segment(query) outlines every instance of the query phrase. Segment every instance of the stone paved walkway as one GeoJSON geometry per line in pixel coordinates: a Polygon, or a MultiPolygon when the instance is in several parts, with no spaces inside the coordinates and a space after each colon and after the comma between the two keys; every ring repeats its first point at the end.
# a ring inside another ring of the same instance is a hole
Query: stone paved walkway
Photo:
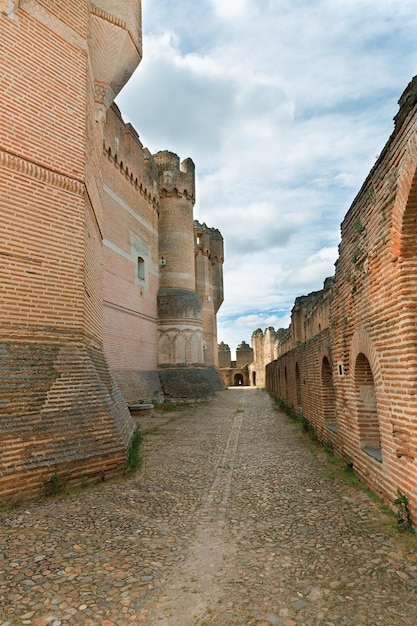
{"type": "Polygon", "coordinates": [[[141,417],[147,432],[144,448],[145,460],[141,471],[132,478],[102,485],[73,497],[53,498],[0,514],[0,621],[1,625],[62,626],[84,625],[211,626],[272,626],[357,626],[417,624],[417,544],[391,531],[394,522],[364,494],[331,475],[323,453],[298,433],[297,426],[273,409],[266,392],[240,387],[219,394],[212,402],[160,417],[141,417]]]}

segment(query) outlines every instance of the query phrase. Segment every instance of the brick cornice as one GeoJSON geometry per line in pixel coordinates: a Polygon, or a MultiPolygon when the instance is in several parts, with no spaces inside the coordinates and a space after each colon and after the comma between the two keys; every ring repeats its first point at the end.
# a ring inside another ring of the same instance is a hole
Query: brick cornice
{"type": "Polygon", "coordinates": [[[96,16],[109,22],[114,25],[123,29],[127,30],[127,23],[123,20],[109,13],[98,7],[94,3],[91,6],[91,13],[96,16]]]}
{"type": "Polygon", "coordinates": [[[34,162],[0,149],[0,166],[18,173],[40,181],[49,185],[63,189],[77,195],[83,195],[85,188],[84,183],[76,179],[71,178],[67,176],[44,167],[34,162]]]}

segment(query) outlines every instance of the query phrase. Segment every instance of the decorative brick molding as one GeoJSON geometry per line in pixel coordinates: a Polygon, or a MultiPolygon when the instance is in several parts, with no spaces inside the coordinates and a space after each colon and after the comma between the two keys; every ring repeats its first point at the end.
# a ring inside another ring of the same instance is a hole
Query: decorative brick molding
{"type": "Polygon", "coordinates": [[[114,150],[103,141],[103,152],[106,157],[107,155],[108,160],[113,163],[114,167],[120,171],[121,175],[125,177],[140,195],[144,198],[155,208],[159,205],[159,199],[155,194],[155,190],[149,191],[144,183],[140,179],[140,175],[144,173],[142,172],[138,174],[129,171],[129,167],[125,165],[114,150]]]}
{"type": "Polygon", "coordinates": [[[0,149],[0,166],[38,180],[48,185],[60,188],[75,194],[81,195],[85,192],[85,187],[82,182],[68,177],[56,172],[43,167],[33,162],[12,154],[0,149]]]}
{"type": "Polygon", "coordinates": [[[91,6],[91,13],[96,16],[120,28],[127,30],[127,23],[123,20],[114,15],[107,12],[101,8],[97,7],[94,3],[91,6]]]}

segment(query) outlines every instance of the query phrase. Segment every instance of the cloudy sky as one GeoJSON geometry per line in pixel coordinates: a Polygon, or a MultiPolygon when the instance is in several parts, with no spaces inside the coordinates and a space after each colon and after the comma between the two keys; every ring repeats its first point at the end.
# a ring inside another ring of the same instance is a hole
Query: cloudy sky
{"type": "Polygon", "coordinates": [[[252,332],[259,327],[287,327],[294,298],[322,288],[325,277],[333,274],[340,234],[340,223],[392,131],[400,95],[417,71],[417,3],[413,0],[143,0],[143,61],[117,100],[125,119],[133,124],[150,152],[169,149],[184,159],[190,156],[196,164],[197,184],[196,219],[220,230],[225,240],[224,281],[225,299],[218,316],[218,340],[229,344],[232,354],[242,339],[250,343],[252,332]]]}

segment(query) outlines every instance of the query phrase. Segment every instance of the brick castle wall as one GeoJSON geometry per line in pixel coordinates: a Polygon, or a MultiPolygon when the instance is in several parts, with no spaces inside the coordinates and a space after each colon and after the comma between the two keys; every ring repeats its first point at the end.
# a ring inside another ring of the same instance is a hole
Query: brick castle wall
{"type": "Polygon", "coordinates": [[[292,322],[288,335],[276,348],[278,359],[266,367],[266,386],[296,410],[300,407],[322,441],[332,441],[336,452],[353,467],[358,475],[389,504],[393,503],[399,489],[408,496],[413,518],[417,522],[417,396],[416,392],[417,346],[416,314],[417,310],[417,247],[415,235],[417,215],[417,83],[416,77],[402,95],[393,133],[346,215],[341,227],[342,237],[333,286],[317,295],[313,309],[302,298],[293,309],[292,322]]]}
{"type": "MultiPolygon", "coordinates": [[[[2,89],[5,105],[0,110],[0,288],[2,305],[0,313],[0,374],[2,382],[0,393],[0,497],[13,497],[40,492],[53,473],[71,481],[122,471],[134,424],[104,359],[102,339],[102,253],[101,174],[98,165],[102,139],[97,114],[104,103],[97,105],[95,83],[98,77],[90,69],[96,67],[94,48],[101,28],[113,30],[121,28],[103,12],[91,19],[89,2],[20,1],[13,12],[0,10],[1,65],[2,89]]],[[[124,63],[138,64],[137,49],[125,55],[124,63]]],[[[110,84],[108,94],[118,87],[110,84]]]]}
{"type": "Polygon", "coordinates": [[[102,167],[104,182],[104,229],[104,336],[105,354],[127,402],[133,403],[143,399],[162,399],[162,391],[157,371],[157,295],[159,287],[158,216],[159,199],[158,194],[158,174],[151,155],[144,149],[136,132],[130,125],[124,123],[117,108],[113,106],[108,112],[105,133],[102,167]]]}

